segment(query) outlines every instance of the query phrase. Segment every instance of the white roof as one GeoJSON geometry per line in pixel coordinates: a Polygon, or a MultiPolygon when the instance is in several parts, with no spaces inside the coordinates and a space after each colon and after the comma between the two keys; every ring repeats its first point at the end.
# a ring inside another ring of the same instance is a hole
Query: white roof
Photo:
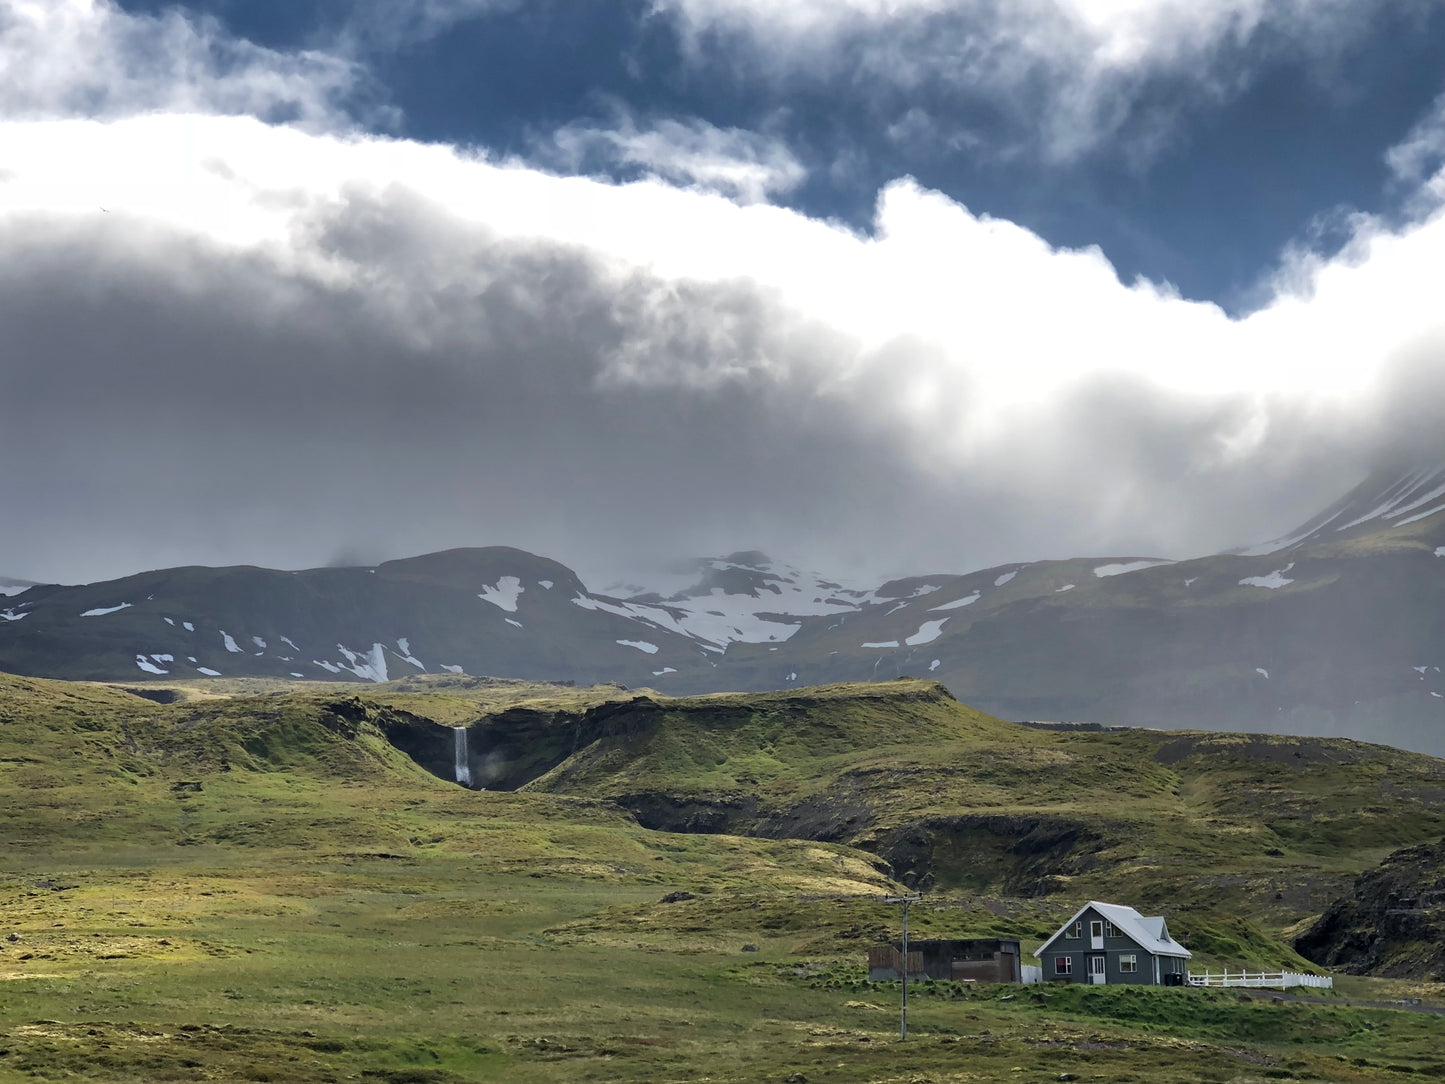
{"type": "Polygon", "coordinates": [[[1082,907],[1033,953],[1038,957],[1075,922],[1087,910],[1092,909],[1145,950],[1156,955],[1172,956],[1188,959],[1193,955],[1169,935],[1163,916],[1146,917],[1131,907],[1097,901],[1090,901],[1082,907]]]}

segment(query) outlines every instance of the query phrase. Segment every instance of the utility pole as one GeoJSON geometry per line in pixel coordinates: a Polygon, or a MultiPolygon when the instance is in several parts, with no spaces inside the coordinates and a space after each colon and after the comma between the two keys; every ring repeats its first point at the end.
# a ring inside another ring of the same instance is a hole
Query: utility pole
{"type": "Polygon", "coordinates": [[[884,902],[890,904],[901,904],[903,908],[902,937],[902,958],[901,967],[902,983],[901,1040],[907,1040],[907,1005],[908,983],[908,905],[921,899],[921,894],[904,896],[885,897],[884,902]]]}

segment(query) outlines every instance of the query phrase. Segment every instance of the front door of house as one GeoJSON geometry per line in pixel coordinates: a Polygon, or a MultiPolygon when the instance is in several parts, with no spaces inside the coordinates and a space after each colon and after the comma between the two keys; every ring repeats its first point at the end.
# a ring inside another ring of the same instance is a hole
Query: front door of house
{"type": "Polygon", "coordinates": [[[1104,925],[1102,921],[1096,920],[1090,923],[1091,948],[1095,950],[1104,948],[1103,939],[1104,934],[1103,927],[1104,925]]]}
{"type": "Polygon", "coordinates": [[[1102,955],[1091,955],[1088,959],[1088,970],[1091,984],[1105,984],[1106,978],[1106,957],[1102,955]]]}

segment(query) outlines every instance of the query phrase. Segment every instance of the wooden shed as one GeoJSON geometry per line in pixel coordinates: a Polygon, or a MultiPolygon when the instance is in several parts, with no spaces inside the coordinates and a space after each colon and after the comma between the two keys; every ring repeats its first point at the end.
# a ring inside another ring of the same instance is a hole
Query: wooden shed
{"type": "MultiPolygon", "coordinates": [[[[916,941],[909,939],[908,974],[910,979],[928,979],[998,983],[1018,983],[1022,981],[1020,941],[1007,939],[945,939],[916,941]]],[[[903,966],[901,942],[870,947],[868,957],[870,981],[900,980],[903,966]]]]}

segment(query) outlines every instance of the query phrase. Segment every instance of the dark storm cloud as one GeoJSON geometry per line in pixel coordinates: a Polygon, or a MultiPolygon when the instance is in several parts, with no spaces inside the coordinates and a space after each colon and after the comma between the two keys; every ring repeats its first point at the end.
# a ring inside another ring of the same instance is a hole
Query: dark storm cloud
{"type": "Polygon", "coordinates": [[[341,552],[376,559],[460,545],[517,544],[591,572],[757,546],[817,567],[885,571],[957,570],[1043,556],[1193,552],[1261,538],[1307,517],[1410,432],[1427,455],[1443,375],[1437,341],[1426,338],[1391,381],[1355,410],[1162,391],[1142,379],[1100,375],[1045,394],[1027,420],[961,461],[923,454],[908,419],[877,410],[889,377],[944,365],[927,341],[903,339],[871,353],[840,332],[797,314],[779,294],[744,281],[694,282],[612,267],[595,254],[553,242],[508,240],[399,189],[315,213],[308,229],[314,252],[361,272],[332,282],[124,218],[12,220],[0,236],[0,326],[6,329],[5,396],[0,406],[0,505],[7,509],[3,571],[38,579],[91,579],[186,562],[321,565],[341,552]],[[1269,429],[1234,456],[1220,452],[1256,424],[1263,408],[1269,429]],[[862,366],[870,379],[835,389],[818,375],[862,366]]]}
{"type": "Polygon", "coordinates": [[[339,550],[392,555],[463,544],[515,543],[579,562],[607,563],[740,545],[761,536],[848,530],[865,507],[893,510],[903,467],[886,449],[861,450],[845,425],[799,406],[773,386],[749,387],[727,375],[747,337],[758,351],[772,332],[765,302],[741,289],[693,287],[683,297],[638,277],[611,289],[585,256],[554,248],[500,243],[479,230],[463,238],[407,208],[364,206],[330,221],[323,246],[391,266],[393,282],[416,284],[404,297],[319,287],[253,259],[228,259],[176,238],[132,249],[134,238],[100,224],[58,244],[50,222],[5,231],[0,314],[10,345],[0,439],[0,502],[13,510],[3,556],[7,569],[46,578],[93,578],[188,561],[317,565],[339,550]],[[653,340],[710,385],[640,387],[603,380],[606,359],[637,339],[653,340]],[[464,266],[469,280],[445,287],[436,280],[464,266]]]}

